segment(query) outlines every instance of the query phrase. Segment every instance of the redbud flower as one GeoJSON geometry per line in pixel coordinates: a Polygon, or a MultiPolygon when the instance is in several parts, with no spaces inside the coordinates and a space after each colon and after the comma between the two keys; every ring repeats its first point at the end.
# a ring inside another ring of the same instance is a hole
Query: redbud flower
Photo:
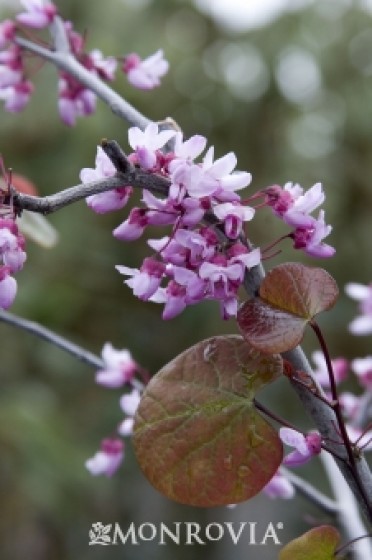
{"type": "Polygon", "coordinates": [[[26,106],[29,101],[34,88],[33,84],[27,80],[23,80],[13,85],[0,89],[0,99],[5,101],[4,107],[6,111],[11,112],[20,112],[26,106]]]}
{"type": "Polygon", "coordinates": [[[10,40],[11,41],[12,41],[15,35],[16,30],[16,26],[14,22],[10,20],[4,20],[4,21],[0,23],[0,49],[4,48],[10,40]]]}
{"type": "MultiPolygon", "coordinates": [[[[126,205],[133,191],[133,188],[129,186],[123,186],[109,191],[93,195],[86,198],[87,205],[94,211],[99,214],[121,209],[126,205]]],[[[90,168],[81,169],[80,176],[82,183],[87,183],[97,181],[106,177],[113,177],[116,173],[116,169],[109,158],[100,146],[97,147],[97,151],[95,163],[96,167],[94,169],[90,168]]]]}
{"type": "MultiPolygon", "coordinates": [[[[311,357],[316,367],[312,370],[315,376],[320,385],[325,388],[330,388],[330,382],[328,372],[324,355],[321,351],[317,350],[312,353],[311,357]]],[[[348,367],[348,361],[343,358],[336,358],[331,360],[332,367],[336,384],[340,383],[347,377],[348,367]]]]}
{"type": "Polygon", "coordinates": [[[40,29],[49,26],[57,13],[57,8],[54,4],[47,2],[45,4],[44,0],[21,0],[21,3],[26,10],[26,11],[16,16],[17,21],[26,26],[40,29]]]}
{"type": "Polygon", "coordinates": [[[160,85],[160,78],[164,76],[167,72],[170,64],[164,59],[163,51],[160,49],[152,55],[143,60],[135,52],[125,57],[122,69],[127,76],[128,80],[134,87],[145,90],[150,90],[160,85]]]}
{"type": "Polygon", "coordinates": [[[325,224],[324,217],[324,212],[322,209],[319,213],[318,219],[304,215],[304,220],[303,225],[299,224],[291,235],[294,241],[294,248],[299,249],[303,249],[309,255],[320,258],[327,258],[333,256],[335,253],[335,249],[329,245],[322,242],[322,240],[330,234],[332,230],[331,226],[325,224]]]}
{"type": "Polygon", "coordinates": [[[372,356],[367,356],[363,358],[357,358],[351,361],[351,367],[353,371],[357,376],[360,383],[364,388],[368,390],[372,390],[372,356]]]}
{"type": "Polygon", "coordinates": [[[12,304],[15,298],[17,291],[17,283],[15,279],[10,275],[10,271],[9,267],[5,266],[0,266],[0,309],[8,309],[12,304]]]}
{"type": "Polygon", "coordinates": [[[105,343],[102,352],[102,358],[105,364],[104,369],[98,371],[96,375],[96,382],[101,385],[112,388],[117,388],[131,381],[138,367],[128,350],[117,350],[109,343],[105,343]]]}
{"type": "Polygon", "coordinates": [[[295,493],[295,489],[291,482],[278,470],[277,472],[269,482],[262,490],[267,496],[273,499],[278,498],[287,499],[291,499],[295,493]]]}
{"type": "Polygon", "coordinates": [[[283,459],[283,464],[289,466],[299,466],[306,463],[315,455],[321,453],[321,435],[315,431],[311,431],[305,436],[299,432],[290,428],[282,427],[279,432],[280,439],[286,444],[297,449],[289,454],[283,459]]]}
{"type": "Polygon", "coordinates": [[[369,334],[372,333],[372,285],[365,285],[357,283],[350,283],[345,286],[345,293],[353,299],[359,301],[359,310],[361,314],[352,321],[349,326],[349,329],[352,334],[359,335],[369,334]]]}
{"type": "Polygon", "coordinates": [[[118,433],[123,436],[128,436],[132,435],[133,428],[134,422],[134,416],[139,404],[141,396],[138,389],[133,389],[131,393],[123,395],[120,400],[120,404],[123,411],[127,416],[121,423],[118,428],[118,433]]]}
{"type": "Polygon", "coordinates": [[[143,169],[148,170],[152,169],[156,166],[157,160],[157,151],[165,145],[177,132],[170,130],[159,131],[158,125],[155,123],[150,123],[143,131],[137,127],[133,127],[128,130],[128,140],[130,145],[136,153],[138,163],[143,169]]]}
{"type": "Polygon", "coordinates": [[[111,477],[116,472],[124,458],[124,443],[121,439],[107,438],[102,441],[100,450],[91,458],[86,461],[85,465],[92,475],[104,475],[111,477]]]}

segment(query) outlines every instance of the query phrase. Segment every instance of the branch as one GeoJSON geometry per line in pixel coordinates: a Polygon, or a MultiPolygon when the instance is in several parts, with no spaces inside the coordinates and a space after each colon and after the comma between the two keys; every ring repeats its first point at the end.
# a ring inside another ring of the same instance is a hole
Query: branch
{"type": "MultiPolygon", "coordinates": [[[[354,497],[349,487],[340,471],[335,464],[331,456],[327,453],[321,452],[320,458],[327,473],[329,482],[336,500],[337,512],[337,520],[345,535],[348,540],[353,540],[356,535],[362,536],[367,532],[361,519],[359,513],[354,497]]],[[[354,543],[352,547],[353,560],[365,560],[372,557],[372,545],[370,539],[362,539],[354,543]]]]}
{"type": "Polygon", "coordinates": [[[36,336],[49,342],[69,353],[79,360],[97,369],[102,369],[104,366],[102,359],[81,347],[58,335],[49,329],[37,323],[17,316],[0,308],[0,321],[31,333],[36,336]]]}
{"type": "Polygon", "coordinates": [[[285,467],[280,467],[280,472],[291,482],[298,492],[323,511],[333,517],[336,517],[338,512],[338,506],[336,502],[321,492],[310,483],[301,478],[285,467]]]}
{"type": "Polygon", "coordinates": [[[74,186],[48,196],[40,197],[15,192],[13,196],[13,205],[16,212],[20,214],[24,210],[26,210],[46,215],[54,212],[62,208],[92,195],[102,193],[114,189],[130,185],[136,187],[143,189],[147,189],[157,194],[166,195],[168,191],[170,183],[166,178],[139,170],[133,168],[126,173],[118,173],[114,176],[103,180],[74,186]]]}

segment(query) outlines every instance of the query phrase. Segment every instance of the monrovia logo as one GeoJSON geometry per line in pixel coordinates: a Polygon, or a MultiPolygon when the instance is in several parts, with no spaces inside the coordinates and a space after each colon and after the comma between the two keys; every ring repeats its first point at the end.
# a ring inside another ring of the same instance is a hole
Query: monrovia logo
{"type": "Polygon", "coordinates": [[[89,533],[90,540],[89,545],[139,545],[143,542],[154,541],[160,545],[166,545],[172,542],[176,544],[189,545],[199,544],[204,546],[208,542],[215,542],[228,537],[236,546],[242,540],[251,545],[281,544],[277,531],[283,528],[283,523],[279,522],[275,525],[271,522],[264,527],[258,527],[256,522],[240,521],[242,522],[212,522],[204,527],[195,522],[173,522],[170,527],[164,523],[157,524],[145,522],[137,526],[133,522],[123,530],[118,523],[104,525],[100,522],[93,523],[89,533]]]}

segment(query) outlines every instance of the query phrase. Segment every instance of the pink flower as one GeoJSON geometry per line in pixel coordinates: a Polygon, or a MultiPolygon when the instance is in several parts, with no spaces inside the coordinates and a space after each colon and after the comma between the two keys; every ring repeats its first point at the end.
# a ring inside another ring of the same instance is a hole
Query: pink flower
{"type": "Polygon", "coordinates": [[[14,22],[10,20],[4,20],[4,21],[0,23],[0,49],[2,49],[6,46],[9,41],[12,41],[15,35],[16,30],[16,26],[14,22]]]}
{"type": "Polygon", "coordinates": [[[26,106],[29,101],[34,88],[33,84],[29,81],[21,81],[14,85],[1,89],[0,90],[0,99],[5,101],[4,107],[6,111],[11,112],[20,112],[26,106]]]}
{"type": "Polygon", "coordinates": [[[126,241],[131,241],[139,238],[142,234],[149,222],[148,214],[146,210],[141,208],[132,208],[132,210],[130,211],[128,219],[118,226],[113,232],[114,237],[121,240],[126,241]]]}
{"type": "Polygon", "coordinates": [[[134,87],[145,90],[150,90],[160,85],[160,78],[164,76],[167,73],[169,66],[168,62],[164,58],[163,51],[160,49],[152,55],[143,60],[135,52],[125,57],[122,69],[127,76],[128,80],[134,87]]]}
{"type": "Polygon", "coordinates": [[[131,393],[123,395],[120,400],[120,405],[123,411],[127,416],[121,423],[118,428],[118,433],[123,436],[128,436],[132,435],[133,428],[134,422],[134,416],[140,402],[141,396],[139,390],[135,388],[131,393]]]}
{"type": "Polygon", "coordinates": [[[241,205],[236,203],[227,202],[225,203],[218,204],[213,207],[213,213],[224,223],[225,235],[231,239],[237,239],[241,233],[243,224],[245,221],[249,221],[253,219],[255,212],[253,208],[241,205]]]}
{"type": "MultiPolygon", "coordinates": [[[[316,378],[320,385],[325,388],[329,388],[330,384],[328,372],[325,359],[323,353],[320,351],[314,351],[312,354],[312,360],[316,366],[313,371],[316,378]]],[[[334,376],[337,385],[341,382],[346,379],[348,371],[348,361],[343,358],[336,358],[331,360],[334,376]]]]}
{"type": "Polygon", "coordinates": [[[348,296],[358,301],[359,301],[359,310],[361,314],[352,321],[349,326],[349,329],[352,334],[359,335],[369,334],[372,333],[372,285],[365,285],[357,283],[350,283],[345,286],[345,291],[348,296]]]}
{"type": "Polygon", "coordinates": [[[116,472],[123,460],[124,456],[124,442],[119,439],[109,438],[102,441],[100,450],[91,458],[86,461],[85,465],[92,475],[96,476],[99,475],[103,475],[110,477],[116,472]]]}
{"type": "Polygon", "coordinates": [[[282,427],[279,432],[280,439],[286,444],[292,447],[295,447],[295,451],[288,454],[283,460],[283,464],[289,466],[299,466],[306,463],[315,455],[321,453],[321,435],[315,431],[311,431],[305,436],[295,430],[290,428],[282,427]]]}
{"type": "Polygon", "coordinates": [[[351,361],[351,367],[353,371],[357,376],[360,383],[364,388],[368,390],[372,390],[372,356],[367,356],[363,358],[357,358],[351,361]]]}
{"type": "Polygon", "coordinates": [[[231,196],[237,190],[244,188],[250,184],[252,177],[250,173],[244,172],[232,171],[236,168],[237,160],[236,155],[232,152],[214,161],[214,148],[210,147],[203,160],[202,167],[204,174],[202,185],[207,185],[209,189],[212,184],[215,188],[214,194],[224,201],[235,200],[237,195],[231,196]]]}
{"type": "Polygon", "coordinates": [[[120,401],[120,405],[124,413],[128,416],[133,417],[135,414],[141,399],[141,395],[138,389],[134,388],[129,394],[125,394],[121,397],[120,401]]]}
{"type": "Polygon", "coordinates": [[[157,290],[159,288],[165,269],[165,264],[158,261],[152,258],[145,258],[140,270],[118,265],[116,268],[121,274],[132,276],[133,277],[125,281],[126,284],[133,289],[134,295],[143,300],[149,300],[157,290]]]}
{"type": "Polygon", "coordinates": [[[0,266],[0,309],[8,309],[12,304],[15,298],[17,291],[17,283],[15,279],[10,275],[9,267],[4,266],[0,266]]]}
{"type": "Polygon", "coordinates": [[[103,348],[102,353],[102,358],[105,365],[104,369],[98,371],[96,375],[96,382],[101,385],[111,388],[117,388],[131,381],[138,367],[128,350],[116,350],[110,343],[106,343],[103,348]]]}
{"type": "Polygon", "coordinates": [[[293,233],[290,235],[294,241],[294,249],[302,249],[309,255],[320,258],[325,258],[332,257],[335,253],[335,249],[329,245],[322,242],[322,240],[330,234],[332,230],[331,226],[325,224],[324,217],[324,212],[322,209],[319,213],[318,219],[304,215],[303,221],[303,225],[298,225],[293,233]]]}
{"type": "Polygon", "coordinates": [[[58,104],[60,117],[65,124],[72,127],[76,122],[76,118],[93,113],[96,106],[96,95],[91,90],[87,89],[66,73],[61,73],[58,86],[59,92],[59,99],[58,104]]]}
{"type": "Polygon", "coordinates": [[[104,80],[111,81],[115,78],[115,74],[117,66],[117,61],[114,57],[110,57],[104,58],[102,52],[96,48],[95,50],[91,51],[88,56],[90,59],[92,67],[100,78],[104,80]]]}
{"type": "Polygon", "coordinates": [[[57,13],[57,8],[54,4],[47,2],[45,4],[43,0],[21,0],[21,3],[26,10],[27,11],[16,16],[17,21],[26,26],[40,29],[49,26],[57,13]]]}
{"type": "Polygon", "coordinates": [[[155,123],[150,123],[143,132],[139,127],[133,127],[128,130],[128,140],[130,145],[136,153],[138,163],[143,169],[148,170],[155,168],[157,161],[157,151],[165,145],[177,132],[170,130],[159,131],[158,125],[155,123]]]}
{"type": "MultiPolygon", "coordinates": [[[[129,186],[124,186],[112,190],[90,196],[86,198],[87,205],[98,214],[109,212],[123,208],[127,203],[130,197],[133,192],[133,188],[129,186]]],[[[83,183],[87,183],[97,181],[107,177],[111,177],[116,174],[116,170],[111,161],[101,147],[98,145],[95,163],[96,165],[95,169],[89,168],[83,168],[80,173],[80,178],[83,183]]]]}
{"type": "Polygon", "coordinates": [[[273,499],[278,498],[287,499],[291,499],[295,493],[295,489],[291,482],[278,470],[277,472],[269,482],[262,490],[267,496],[273,499]]]}

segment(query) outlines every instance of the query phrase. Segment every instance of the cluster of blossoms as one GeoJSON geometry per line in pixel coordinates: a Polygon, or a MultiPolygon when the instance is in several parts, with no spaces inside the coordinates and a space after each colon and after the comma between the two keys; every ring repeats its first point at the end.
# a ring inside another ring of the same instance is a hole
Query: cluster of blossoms
{"type": "MultiPolygon", "coordinates": [[[[29,36],[30,29],[42,29],[50,26],[58,15],[57,7],[52,3],[45,2],[41,0],[20,0],[26,11],[17,15],[14,21],[9,19],[0,23],[0,55],[0,99],[4,100],[6,110],[10,112],[19,112],[26,106],[34,89],[33,84],[28,77],[24,62],[24,52],[17,42],[17,34],[26,28],[29,36]]],[[[60,70],[58,86],[58,103],[60,116],[63,122],[69,126],[74,125],[77,117],[93,113],[96,105],[96,95],[67,72],[60,70]]],[[[143,61],[135,52],[122,59],[121,69],[127,76],[130,83],[134,86],[141,89],[151,89],[160,85],[160,78],[168,71],[168,63],[163,57],[163,52],[160,50],[143,61]]],[[[71,22],[64,21],[66,37],[70,48],[70,52],[83,67],[104,81],[110,81],[114,79],[118,63],[117,59],[113,57],[104,58],[101,52],[97,48],[89,53],[85,53],[85,39],[74,30],[71,22]]]]}
{"type": "Polygon", "coordinates": [[[306,192],[298,184],[286,183],[283,188],[277,185],[265,189],[266,197],[266,203],[272,207],[274,214],[295,230],[289,235],[293,240],[295,249],[303,249],[311,256],[322,258],[332,257],[335,253],[335,249],[327,244],[323,243],[323,239],[331,233],[333,227],[325,224],[324,215],[324,211],[321,209],[317,219],[310,214],[324,202],[325,196],[320,183],[316,184],[306,192]]]}
{"type": "MultiPolygon", "coordinates": [[[[214,147],[207,150],[201,162],[195,161],[206,148],[206,138],[197,134],[184,142],[182,133],[171,130],[160,131],[154,122],[143,131],[136,127],[129,129],[128,140],[133,151],[128,158],[133,165],[150,174],[156,174],[168,179],[169,186],[164,198],[157,198],[149,190],[143,189],[142,207],[133,207],[127,219],[112,232],[116,238],[125,241],[137,240],[148,226],[172,226],[171,235],[147,241],[155,255],[146,258],[139,269],[117,266],[119,273],[130,277],[125,282],[139,299],[165,304],[163,318],[169,320],[184,310],[186,306],[212,299],[220,302],[222,317],[226,319],[236,315],[238,306],[238,291],[248,270],[260,263],[261,253],[258,248],[252,250],[245,242],[242,226],[254,217],[256,210],[236,192],[248,186],[252,179],[250,173],[234,171],[237,161],[233,151],[214,161],[214,147]],[[162,148],[172,141],[173,151],[164,154],[162,148]]],[[[317,221],[309,213],[325,200],[321,185],[317,184],[304,194],[300,186],[287,184],[282,190],[279,186],[269,188],[250,198],[265,197],[265,206],[273,207],[274,213],[296,228],[295,232],[286,236],[295,238],[295,247],[303,249],[310,255],[324,257],[333,255],[335,250],[321,241],[332,229],[324,224],[323,211],[317,221]]],[[[124,187],[88,197],[87,203],[97,214],[123,208],[130,198],[132,187],[124,187]]],[[[82,169],[80,176],[83,183],[100,180],[115,175],[116,170],[102,149],[98,147],[95,169],[82,169]]]]}
{"type": "MultiPolygon", "coordinates": [[[[142,386],[134,380],[135,374],[139,372],[139,367],[132,357],[128,350],[115,350],[110,343],[106,343],[103,348],[102,353],[102,357],[104,365],[103,369],[97,372],[96,377],[96,382],[101,385],[111,388],[119,388],[125,386],[131,387],[131,391],[122,395],[120,399],[120,406],[125,415],[124,419],[117,428],[117,433],[123,437],[132,435],[133,422],[133,418],[140,400],[142,386]]],[[[86,461],[86,467],[92,475],[101,475],[112,476],[118,469],[124,458],[124,452],[125,448],[123,440],[116,436],[102,439],[100,450],[91,458],[86,461]]]]}

